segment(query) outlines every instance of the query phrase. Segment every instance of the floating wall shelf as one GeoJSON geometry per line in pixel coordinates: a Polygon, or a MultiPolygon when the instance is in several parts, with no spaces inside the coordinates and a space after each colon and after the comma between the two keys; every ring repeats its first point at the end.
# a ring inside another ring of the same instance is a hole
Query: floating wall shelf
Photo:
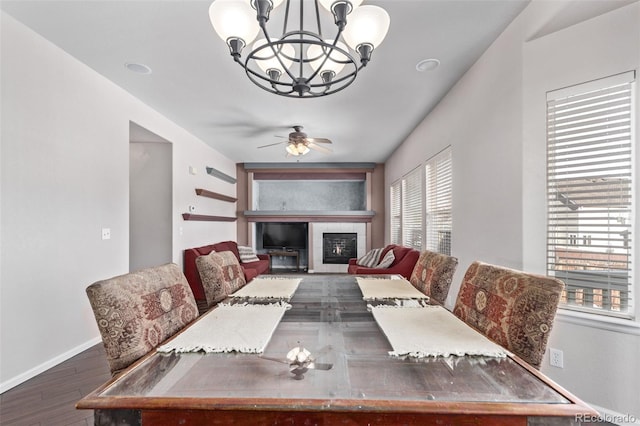
{"type": "Polygon", "coordinates": [[[197,195],[206,197],[220,200],[230,202],[236,202],[238,198],[236,198],[222,194],[199,188],[196,188],[195,191],[197,195]]]}
{"type": "Polygon", "coordinates": [[[243,214],[249,222],[314,222],[345,222],[366,223],[371,222],[375,215],[375,211],[302,211],[304,210],[288,211],[279,210],[271,211],[244,210],[243,214]]]}
{"type": "Polygon", "coordinates": [[[235,184],[237,180],[233,177],[226,174],[214,168],[210,167],[206,167],[207,174],[222,180],[229,183],[235,184]]]}
{"type": "Polygon", "coordinates": [[[228,222],[232,222],[237,220],[237,218],[233,217],[216,216],[208,215],[202,215],[187,213],[183,213],[182,216],[185,221],[207,221],[228,222]]]}

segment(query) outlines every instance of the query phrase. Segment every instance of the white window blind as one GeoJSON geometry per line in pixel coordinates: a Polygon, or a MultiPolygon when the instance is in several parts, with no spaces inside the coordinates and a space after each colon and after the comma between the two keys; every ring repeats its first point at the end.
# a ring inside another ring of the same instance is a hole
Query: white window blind
{"type": "Polygon", "coordinates": [[[632,117],[634,72],[630,72],[556,91],[547,93],[547,184],[548,208],[547,257],[548,273],[563,280],[566,286],[562,302],[565,307],[613,315],[630,315],[632,298],[632,241],[634,230],[632,219],[632,201],[634,187],[632,169],[633,123],[632,117]]]}
{"type": "Polygon", "coordinates": [[[418,167],[409,173],[403,178],[402,187],[402,245],[422,251],[423,243],[423,184],[422,167],[418,167]]]}
{"type": "Polygon", "coordinates": [[[427,234],[426,249],[444,254],[451,255],[452,209],[452,162],[451,147],[448,147],[437,155],[428,160],[425,167],[426,189],[426,210],[427,234]]]}
{"type": "Polygon", "coordinates": [[[401,195],[402,181],[400,180],[392,184],[390,190],[391,217],[390,228],[390,244],[401,244],[401,229],[402,225],[401,218],[401,195]]]}

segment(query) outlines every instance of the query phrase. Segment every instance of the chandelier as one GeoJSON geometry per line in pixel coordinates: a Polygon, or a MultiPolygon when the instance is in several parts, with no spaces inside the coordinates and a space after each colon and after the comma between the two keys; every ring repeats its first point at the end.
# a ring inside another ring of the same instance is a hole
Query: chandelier
{"type": "Polygon", "coordinates": [[[363,0],[292,0],[214,0],[209,9],[210,19],[216,32],[227,44],[234,61],[243,67],[249,79],[264,90],[279,95],[297,98],[313,98],[335,93],[349,86],[355,79],[359,71],[369,63],[373,51],[385,38],[390,22],[389,14],[379,6],[361,4],[363,0]],[[271,13],[284,2],[284,14],[280,16],[283,24],[282,33],[275,37],[270,36],[267,26],[271,13]],[[318,3],[332,15],[336,30],[332,36],[327,37],[322,31],[320,8],[318,3]],[[305,18],[310,21],[314,31],[305,28],[305,18]],[[305,3],[312,4],[309,13],[305,13],[305,3]],[[297,25],[295,29],[288,27],[297,17],[297,25]],[[254,42],[260,31],[262,36],[254,42]],[[243,60],[243,50],[248,51],[243,60]]]}

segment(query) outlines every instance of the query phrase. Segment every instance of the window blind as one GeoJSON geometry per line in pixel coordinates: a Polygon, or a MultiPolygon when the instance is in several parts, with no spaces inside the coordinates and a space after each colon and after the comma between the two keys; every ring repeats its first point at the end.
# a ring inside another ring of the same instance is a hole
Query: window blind
{"type": "Polygon", "coordinates": [[[403,178],[402,187],[402,245],[416,249],[421,251],[423,246],[423,184],[422,167],[418,167],[410,172],[403,178]]]}
{"type": "Polygon", "coordinates": [[[428,160],[425,166],[426,190],[426,210],[427,234],[426,249],[444,254],[451,255],[452,211],[452,162],[451,147],[448,147],[437,155],[428,160]]]}
{"type": "Polygon", "coordinates": [[[548,273],[563,280],[566,286],[561,303],[570,308],[614,315],[629,315],[631,311],[632,291],[632,241],[633,235],[632,210],[633,184],[632,165],[633,124],[632,116],[634,72],[630,72],[548,93],[547,100],[547,257],[548,273]]]}
{"type": "Polygon", "coordinates": [[[390,190],[390,208],[391,212],[390,233],[390,244],[401,244],[401,229],[402,225],[401,220],[401,195],[402,181],[400,180],[392,184],[390,190]]]}

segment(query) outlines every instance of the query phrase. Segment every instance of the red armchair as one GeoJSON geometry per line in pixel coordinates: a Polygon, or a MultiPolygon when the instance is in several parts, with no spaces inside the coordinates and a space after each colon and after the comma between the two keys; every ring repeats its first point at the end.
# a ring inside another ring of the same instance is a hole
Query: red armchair
{"type": "Polygon", "coordinates": [[[393,250],[395,261],[387,268],[370,268],[362,266],[356,264],[357,259],[353,258],[349,260],[348,271],[349,274],[367,275],[380,274],[397,274],[409,279],[420,255],[420,252],[414,249],[402,246],[393,244],[386,246],[380,256],[380,260],[384,257],[389,250],[393,250]]]}

